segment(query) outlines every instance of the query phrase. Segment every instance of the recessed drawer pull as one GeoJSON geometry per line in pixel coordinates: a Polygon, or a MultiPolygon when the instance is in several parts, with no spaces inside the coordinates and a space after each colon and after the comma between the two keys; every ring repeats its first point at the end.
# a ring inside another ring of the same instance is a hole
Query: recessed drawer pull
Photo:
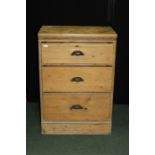
{"type": "Polygon", "coordinates": [[[83,108],[82,106],[78,104],[75,104],[70,107],[71,110],[76,109],[76,110],[81,109],[87,110],[87,108],[83,108]]]}
{"type": "Polygon", "coordinates": [[[83,82],[85,80],[83,78],[79,77],[73,77],[71,80],[71,82],[83,82]]]}
{"type": "Polygon", "coordinates": [[[81,51],[73,51],[71,54],[71,56],[84,56],[84,53],[81,51]]]}

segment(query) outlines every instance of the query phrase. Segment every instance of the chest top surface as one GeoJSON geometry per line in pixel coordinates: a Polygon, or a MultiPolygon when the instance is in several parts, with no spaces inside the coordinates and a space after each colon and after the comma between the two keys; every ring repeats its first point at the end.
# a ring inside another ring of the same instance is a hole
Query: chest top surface
{"type": "Polygon", "coordinates": [[[68,37],[105,37],[103,38],[107,37],[107,38],[109,37],[113,39],[116,39],[117,35],[116,33],[111,27],[107,26],[42,26],[39,31],[38,35],[40,39],[47,38],[47,37],[50,38],[68,37]]]}

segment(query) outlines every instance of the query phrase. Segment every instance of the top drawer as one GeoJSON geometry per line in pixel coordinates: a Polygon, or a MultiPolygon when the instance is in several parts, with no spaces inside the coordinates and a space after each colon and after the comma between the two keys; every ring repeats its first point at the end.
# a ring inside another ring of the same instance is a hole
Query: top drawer
{"type": "Polygon", "coordinates": [[[114,48],[113,50],[114,45],[111,43],[107,44],[109,43],[42,43],[42,48],[41,46],[42,52],[42,64],[95,64],[112,65],[114,60],[114,48]]]}

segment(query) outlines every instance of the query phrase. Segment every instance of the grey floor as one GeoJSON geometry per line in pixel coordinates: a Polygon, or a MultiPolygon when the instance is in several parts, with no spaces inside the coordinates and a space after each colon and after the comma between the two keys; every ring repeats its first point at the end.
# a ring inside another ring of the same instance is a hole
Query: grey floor
{"type": "Polygon", "coordinates": [[[129,153],[129,123],[128,125],[129,120],[128,116],[129,116],[129,109],[128,105],[115,105],[114,103],[113,112],[113,124],[112,133],[113,134],[104,136],[102,135],[69,135],[41,135],[40,130],[40,119],[39,114],[40,116],[38,103],[29,103],[28,101],[27,106],[27,155],[128,155],[129,153]]]}

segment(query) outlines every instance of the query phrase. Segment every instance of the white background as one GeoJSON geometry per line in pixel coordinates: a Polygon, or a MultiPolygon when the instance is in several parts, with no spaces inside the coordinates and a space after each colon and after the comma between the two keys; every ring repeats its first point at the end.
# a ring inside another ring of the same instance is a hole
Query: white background
{"type": "MultiPolygon", "coordinates": [[[[0,2],[0,91],[0,143],[0,154],[3,155],[22,155],[26,154],[26,4],[25,0],[4,0],[0,2]]],[[[131,155],[155,155],[155,83],[155,13],[155,5],[153,0],[130,0],[130,47],[129,51],[130,55],[130,104],[130,129],[129,127],[130,135],[130,142],[129,146],[131,155]]]]}
{"type": "Polygon", "coordinates": [[[130,117],[129,122],[130,120],[129,129],[129,141],[130,155],[155,155],[155,1],[151,0],[130,0],[130,12],[129,10],[130,15],[129,22],[130,31],[129,43],[130,41],[129,48],[130,46],[129,53],[130,66],[129,68],[130,88],[129,95],[130,93],[129,113],[130,117]]]}
{"type": "Polygon", "coordinates": [[[0,0],[0,155],[26,155],[26,4],[25,0],[0,0]]]}

